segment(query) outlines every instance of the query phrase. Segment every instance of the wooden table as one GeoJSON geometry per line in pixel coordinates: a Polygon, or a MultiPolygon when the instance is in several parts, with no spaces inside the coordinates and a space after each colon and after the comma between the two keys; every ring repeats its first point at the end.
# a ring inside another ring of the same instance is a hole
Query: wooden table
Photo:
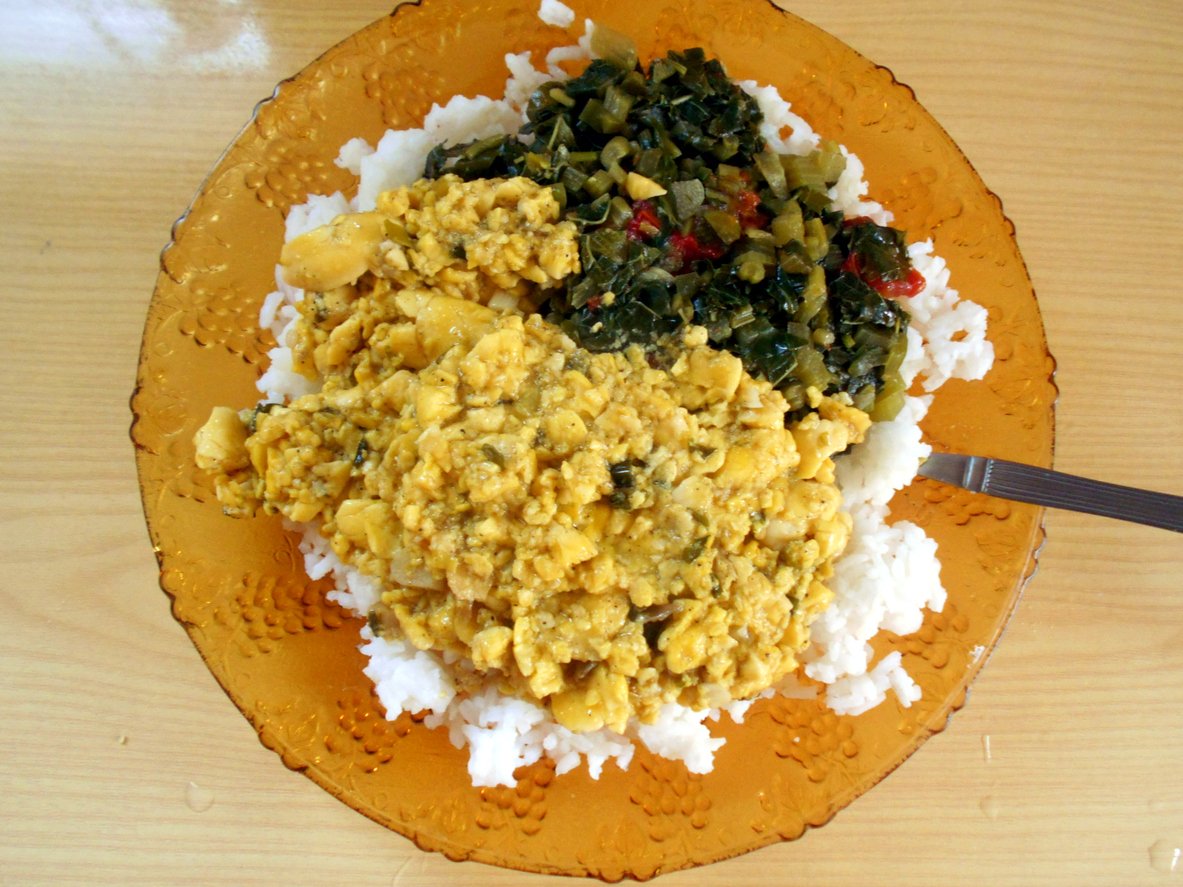
{"type": "MultiPolygon", "coordinates": [[[[381,0],[221,0],[217,2],[48,0],[8,4],[0,18],[0,214],[1,519],[0,884],[541,884],[553,881],[424,854],[284,768],[217,687],[168,609],[144,527],[127,429],[139,339],[162,245],[212,162],[273,84],[389,9],[381,0]]],[[[1174,0],[1129,4],[1004,0],[801,0],[790,7],[896,73],[945,127],[1005,203],[1036,286],[1059,370],[1058,468],[1183,494],[1183,300],[1179,284],[1183,255],[1183,6],[1174,0]]],[[[965,709],[900,770],[818,832],[729,862],[666,877],[662,884],[1157,884],[1183,843],[1183,536],[1066,513],[1052,513],[1041,568],[965,709]]]]}

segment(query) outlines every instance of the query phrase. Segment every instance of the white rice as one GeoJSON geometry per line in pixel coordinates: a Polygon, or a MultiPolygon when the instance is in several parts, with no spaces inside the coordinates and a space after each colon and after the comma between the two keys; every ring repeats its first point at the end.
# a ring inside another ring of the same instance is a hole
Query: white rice
{"type": "MultiPolygon", "coordinates": [[[[864,443],[839,460],[838,480],[855,523],[852,541],[835,567],[833,603],[813,626],[812,643],[804,655],[804,675],[825,686],[825,703],[838,714],[856,715],[883,703],[890,691],[904,708],[922,696],[896,651],[873,664],[871,641],[881,630],[904,635],[919,629],[925,610],[940,611],[945,601],[935,543],[909,521],[886,524],[890,496],[910,482],[930,447],[922,441],[918,424],[931,404],[931,396],[909,397],[896,420],[875,425],[864,443]]],[[[673,704],[665,705],[656,724],[632,724],[626,737],[604,730],[579,735],[556,724],[543,707],[489,690],[475,696],[458,696],[449,670],[464,666],[397,640],[377,638],[364,627],[361,650],[369,659],[365,669],[390,720],[405,712],[429,712],[425,724],[446,729],[453,744],[469,750],[468,768],[474,785],[514,784],[513,770],[548,756],[562,775],[585,761],[593,779],[608,761],[627,769],[637,741],[662,757],[683,761],[691,772],[708,772],[724,740],[711,735],[709,724],[725,714],[740,723],[752,701],[733,702],[721,711],[698,712],[673,704]]],[[[535,68],[528,53],[506,55],[508,78],[503,99],[456,97],[432,108],[420,129],[387,132],[374,147],[357,138],[344,145],[336,163],[359,177],[357,196],[314,195],[288,213],[286,235],[288,239],[350,211],[373,209],[377,194],[420,178],[428,151],[441,141],[454,143],[518,130],[529,94],[548,78],[563,76],[558,64],[590,58],[590,21],[578,45],[550,51],[545,70],[535,68]]],[[[913,264],[926,280],[925,289],[906,303],[911,316],[908,357],[902,369],[907,383],[919,378],[925,391],[932,392],[950,378],[979,379],[993,363],[993,348],[985,338],[986,312],[948,287],[949,271],[928,240],[909,246],[913,264]]],[[[316,388],[293,370],[285,335],[304,293],[283,283],[277,272],[277,290],[264,299],[259,324],[273,331],[281,345],[269,353],[270,365],[257,384],[266,401],[284,402],[316,388]]],[[[314,527],[290,525],[301,537],[307,572],[314,579],[332,573],[336,587],[328,597],[363,618],[380,596],[376,581],[341,563],[314,527]]],[[[739,85],[757,100],[764,115],[763,134],[775,151],[803,154],[816,148],[819,137],[772,88],[747,81],[739,85]]],[[[829,196],[847,216],[866,216],[886,224],[892,215],[869,199],[861,161],[847,152],[847,168],[829,196]]],[[[556,0],[542,0],[539,16],[548,23],[567,29],[576,21],[574,12],[556,0]]],[[[814,698],[815,687],[789,679],[776,691],[792,698],[814,698]]]]}
{"type": "Polygon", "coordinates": [[[568,28],[574,23],[576,16],[574,11],[557,0],[542,0],[537,16],[546,24],[561,28],[568,28]]]}

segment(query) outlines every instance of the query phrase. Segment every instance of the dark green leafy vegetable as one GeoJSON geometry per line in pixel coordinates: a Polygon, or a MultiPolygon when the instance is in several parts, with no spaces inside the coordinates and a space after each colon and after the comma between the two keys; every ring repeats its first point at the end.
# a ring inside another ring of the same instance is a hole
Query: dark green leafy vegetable
{"type": "Polygon", "coordinates": [[[267,414],[279,404],[273,403],[261,403],[253,409],[249,420],[247,423],[248,432],[253,435],[257,429],[258,416],[261,414],[267,414]]]}
{"type": "Polygon", "coordinates": [[[506,467],[506,459],[504,454],[491,444],[486,444],[482,446],[482,452],[486,459],[501,468],[506,467]]]}
{"type": "Polygon", "coordinates": [[[706,550],[709,541],[709,537],[704,536],[696,539],[687,547],[683,554],[683,560],[689,564],[701,557],[706,550]]]}
{"type": "MultiPolygon", "coordinates": [[[[907,313],[892,297],[912,295],[924,282],[910,265],[902,232],[861,219],[847,220],[831,209],[828,191],[842,173],[846,160],[837,145],[826,141],[809,156],[775,155],[761,136],[758,104],[728,78],[721,64],[696,48],[658,58],[644,71],[629,40],[612,31],[594,38],[599,55],[578,78],[544,84],[530,99],[522,136],[496,137],[431,151],[424,174],[432,178],[448,172],[467,178],[523,175],[553,187],[566,216],[580,227],[581,274],[571,277],[540,310],[585,349],[604,352],[638,344],[650,350],[653,365],[668,365],[668,350],[686,323],[706,326],[710,344],[738,355],[749,372],[764,377],[783,392],[797,414],[807,409],[806,388],[845,393],[876,419],[891,418],[902,404],[903,386],[899,371],[906,348],[907,313]],[[629,192],[637,175],[646,188],[629,192]]],[[[627,488],[617,485],[612,504],[627,508],[627,488]]]]}
{"type": "Polygon", "coordinates": [[[610,465],[610,475],[615,488],[621,490],[632,490],[635,484],[632,466],[629,462],[621,462],[610,465]]]}
{"type": "Polygon", "coordinates": [[[369,445],[364,438],[358,443],[352,463],[354,467],[361,467],[364,463],[369,451],[369,445]]]}

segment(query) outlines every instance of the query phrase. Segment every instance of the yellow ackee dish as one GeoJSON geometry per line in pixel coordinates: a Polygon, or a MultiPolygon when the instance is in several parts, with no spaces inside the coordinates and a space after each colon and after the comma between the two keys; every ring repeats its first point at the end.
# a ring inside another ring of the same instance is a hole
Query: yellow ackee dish
{"type": "Polygon", "coordinates": [[[708,347],[705,329],[691,326],[655,360],[637,346],[621,353],[588,353],[529,309],[579,266],[574,225],[562,221],[551,191],[526,179],[462,181],[446,177],[382,195],[376,212],[346,216],[289,243],[282,259],[290,282],[308,290],[289,340],[300,372],[324,382],[320,391],[285,404],[239,412],[219,407],[197,435],[197,464],[215,474],[219,498],[230,513],[279,512],[297,522],[316,522],[341,560],[380,580],[386,590],[369,620],[376,633],[395,632],[417,647],[460,656],[454,677],[463,690],[494,683],[504,692],[545,704],[559,723],[575,731],[624,728],[631,717],[652,721],[665,701],[703,709],[754,696],[795,670],[812,622],[831,599],[825,581],[851,533],[829,457],[862,439],[870,419],[847,402],[809,391],[812,413],[786,429],[788,406],[779,391],[746,373],[738,357],[708,347]]]}

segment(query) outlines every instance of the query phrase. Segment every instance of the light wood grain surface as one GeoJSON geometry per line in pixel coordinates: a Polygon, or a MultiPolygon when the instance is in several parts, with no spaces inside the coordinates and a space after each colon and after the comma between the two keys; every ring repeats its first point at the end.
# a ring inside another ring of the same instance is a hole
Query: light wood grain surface
{"type": "MultiPolygon", "coordinates": [[[[225,697],[168,611],[144,527],[127,427],[140,335],[161,249],[208,168],[272,87],[348,34],[390,11],[388,2],[300,0],[41,0],[0,7],[0,478],[0,884],[308,884],[397,885],[565,883],[426,855],[284,768],[225,697]]],[[[1134,3],[997,0],[801,0],[788,7],[894,71],[951,134],[1006,205],[1036,287],[1059,370],[1057,468],[1183,494],[1183,5],[1174,0],[1134,3]]],[[[903,767],[821,830],[735,860],[662,878],[660,884],[1157,884],[1183,880],[1183,861],[1167,872],[1183,841],[1183,535],[1064,513],[1052,513],[1042,566],[964,710],[903,767]]]]}

